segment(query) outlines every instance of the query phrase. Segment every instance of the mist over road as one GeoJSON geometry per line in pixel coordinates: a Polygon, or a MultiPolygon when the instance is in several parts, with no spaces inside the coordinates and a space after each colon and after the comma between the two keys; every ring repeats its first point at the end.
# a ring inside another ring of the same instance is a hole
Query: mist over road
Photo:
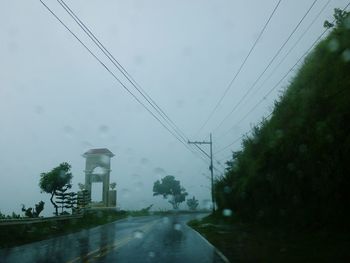
{"type": "Polygon", "coordinates": [[[202,217],[204,214],[174,214],[166,216],[155,216],[128,218],[105,225],[58,237],[29,244],[13,248],[0,250],[0,262],[109,262],[220,262],[224,262],[211,245],[196,232],[186,225],[186,222],[197,217],[202,217]]]}

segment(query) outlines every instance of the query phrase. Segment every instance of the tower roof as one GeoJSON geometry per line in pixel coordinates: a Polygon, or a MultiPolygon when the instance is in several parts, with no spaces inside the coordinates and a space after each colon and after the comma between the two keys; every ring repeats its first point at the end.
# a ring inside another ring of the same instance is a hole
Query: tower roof
{"type": "Polygon", "coordinates": [[[98,148],[96,149],[91,149],[84,153],[83,156],[84,157],[86,157],[90,155],[106,155],[110,157],[113,157],[114,155],[111,151],[106,148],[98,148]]]}

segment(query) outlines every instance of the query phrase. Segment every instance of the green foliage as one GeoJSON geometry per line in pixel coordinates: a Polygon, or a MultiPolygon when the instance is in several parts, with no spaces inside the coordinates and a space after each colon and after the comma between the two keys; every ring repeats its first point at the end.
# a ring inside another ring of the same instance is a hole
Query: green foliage
{"type": "Polygon", "coordinates": [[[38,222],[34,224],[22,224],[4,225],[0,225],[0,249],[8,247],[11,247],[46,239],[61,235],[75,232],[112,222],[127,217],[128,213],[124,211],[106,210],[89,210],[80,218],[69,218],[62,220],[55,220],[43,222],[38,222]]]}
{"type": "Polygon", "coordinates": [[[153,204],[149,205],[148,207],[141,209],[141,213],[142,212],[148,213],[153,206],[153,204]]]}
{"type": "Polygon", "coordinates": [[[158,179],[154,184],[153,189],[153,196],[162,195],[165,199],[169,197],[171,198],[168,202],[172,205],[174,209],[178,209],[180,204],[181,203],[185,201],[185,198],[188,194],[185,189],[180,185],[180,181],[176,180],[174,176],[168,175],[161,179],[161,183],[158,179]]]}
{"type": "Polygon", "coordinates": [[[50,200],[53,205],[55,208],[55,214],[58,215],[58,205],[54,202],[53,198],[55,194],[56,195],[58,191],[63,191],[66,189],[72,188],[70,183],[72,178],[72,174],[70,172],[71,167],[68,163],[64,162],[65,163],[62,163],[58,166],[54,168],[49,172],[45,173],[41,173],[39,185],[42,191],[51,194],[51,196],[50,200]]]}
{"type": "MultiPolygon", "coordinates": [[[[337,8],[335,9],[334,10],[334,19],[336,23],[337,26],[340,27],[344,25],[344,23],[350,23],[349,14],[349,12],[343,11],[341,9],[337,8]]],[[[330,22],[327,19],[324,23],[324,27],[329,29],[335,26],[335,24],[330,22]]]]}
{"type": "Polygon", "coordinates": [[[186,200],[188,201],[186,202],[188,207],[189,207],[190,210],[196,210],[199,204],[198,200],[193,196],[192,198],[186,200]]]}
{"type": "Polygon", "coordinates": [[[60,215],[65,215],[70,214],[64,209],[71,209],[73,214],[73,210],[75,209],[75,205],[77,204],[77,194],[73,192],[67,192],[68,188],[64,188],[56,191],[56,199],[55,203],[60,205],[57,206],[62,209],[60,215]]]}
{"type": "Polygon", "coordinates": [[[223,177],[217,180],[215,186],[216,200],[220,209],[230,209],[242,219],[248,221],[253,221],[273,224],[277,222],[305,226],[313,226],[332,225],[350,222],[350,213],[348,207],[348,200],[350,200],[350,185],[348,176],[350,172],[348,161],[350,154],[350,110],[350,17],[348,13],[336,11],[336,25],[328,37],[322,41],[318,45],[306,59],[282,97],[275,104],[273,114],[270,120],[262,120],[260,124],[253,128],[251,135],[244,138],[242,144],[242,151],[234,152],[231,159],[227,164],[227,172],[223,177]]]}
{"type": "Polygon", "coordinates": [[[81,191],[85,190],[85,184],[81,183],[78,183],[78,186],[81,191]]]}
{"type": "Polygon", "coordinates": [[[6,215],[1,213],[1,210],[0,212],[0,219],[20,219],[21,217],[20,215],[15,213],[16,212],[12,212],[12,215],[6,215]]]}
{"type": "Polygon", "coordinates": [[[42,212],[44,208],[44,204],[46,204],[42,201],[41,201],[37,204],[35,204],[35,207],[34,212],[32,207],[26,208],[25,205],[22,204],[22,211],[25,212],[25,216],[31,218],[39,217],[40,213],[42,212]]]}
{"type": "Polygon", "coordinates": [[[91,198],[88,190],[82,190],[77,193],[77,208],[78,210],[82,209],[83,211],[88,207],[90,202],[91,202],[91,198]]]}

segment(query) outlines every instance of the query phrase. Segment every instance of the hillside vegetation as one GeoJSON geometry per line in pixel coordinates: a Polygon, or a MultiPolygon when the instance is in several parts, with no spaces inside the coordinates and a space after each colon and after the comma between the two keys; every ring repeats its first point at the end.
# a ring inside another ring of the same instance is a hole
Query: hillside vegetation
{"type": "Polygon", "coordinates": [[[243,139],[241,151],[233,152],[232,160],[228,161],[226,174],[216,182],[215,188],[217,204],[220,210],[229,209],[242,221],[269,224],[280,224],[301,227],[315,227],[348,225],[350,221],[349,203],[350,197],[350,97],[350,13],[338,11],[335,12],[336,24],[327,38],[321,41],[307,57],[284,93],[275,104],[272,117],[264,120],[254,128],[251,134],[243,139]]]}

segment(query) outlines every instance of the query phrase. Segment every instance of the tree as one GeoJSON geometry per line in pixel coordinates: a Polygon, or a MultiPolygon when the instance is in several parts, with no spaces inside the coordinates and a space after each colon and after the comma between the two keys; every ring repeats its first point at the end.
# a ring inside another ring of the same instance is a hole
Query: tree
{"type": "Polygon", "coordinates": [[[34,212],[32,207],[26,208],[24,204],[22,204],[22,211],[25,212],[25,216],[26,216],[30,218],[39,217],[40,213],[42,212],[44,208],[44,204],[46,204],[42,201],[41,201],[37,204],[35,204],[35,207],[34,212]]]}
{"type": "Polygon", "coordinates": [[[73,206],[77,204],[77,197],[76,199],[77,194],[73,192],[65,192],[69,189],[65,188],[62,190],[58,190],[56,194],[56,198],[58,201],[56,200],[56,203],[60,205],[58,206],[61,207],[61,215],[69,214],[68,212],[64,211],[65,207],[67,209],[72,209],[72,214],[75,207],[73,206]]]}
{"type": "Polygon", "coordinates": [[[62,163],[58,166],[54,168],[49,172],[45,173],[41,173],[39,185],[42,191],[51,194],[50,200],[53,205],[55,207],[55,211],[56,217],[58,214],[58,207],[59,207],[53,199],[55,195],[57,195],[58,191],[64,191],[72,187],[70,183],[72,178],[72,174],[70,172],[71,167],[68,163],[64,162],[65,163],[62,163]]]}
{"type": "Polygon", "coordinates": [[[81,191],[85,190],[85,184],[81,183],[78,183],[78,186],[80,190],[81,191]]]}
{"type": "Polygon", "coordinates": [[[161,183],[158,179],[154,184],[153,189],[153,196],[162,195],[164,199],[171,198],[168,202],[172,205],[174,209],[178,209],[180,203],[184,202],[185,198],[188,194],[185,189],[180,185],[180,181],[176,180],[174,176],[168,175],[161,179],[161,183]]]}
{"type": "Polygon", "coordinates": [[[190,210],[196,210],[198,206],[198,204],[199,204],[197,199],[195,199],[194,195],[191,199],[187,199],[187,204],[190,210]]]}

